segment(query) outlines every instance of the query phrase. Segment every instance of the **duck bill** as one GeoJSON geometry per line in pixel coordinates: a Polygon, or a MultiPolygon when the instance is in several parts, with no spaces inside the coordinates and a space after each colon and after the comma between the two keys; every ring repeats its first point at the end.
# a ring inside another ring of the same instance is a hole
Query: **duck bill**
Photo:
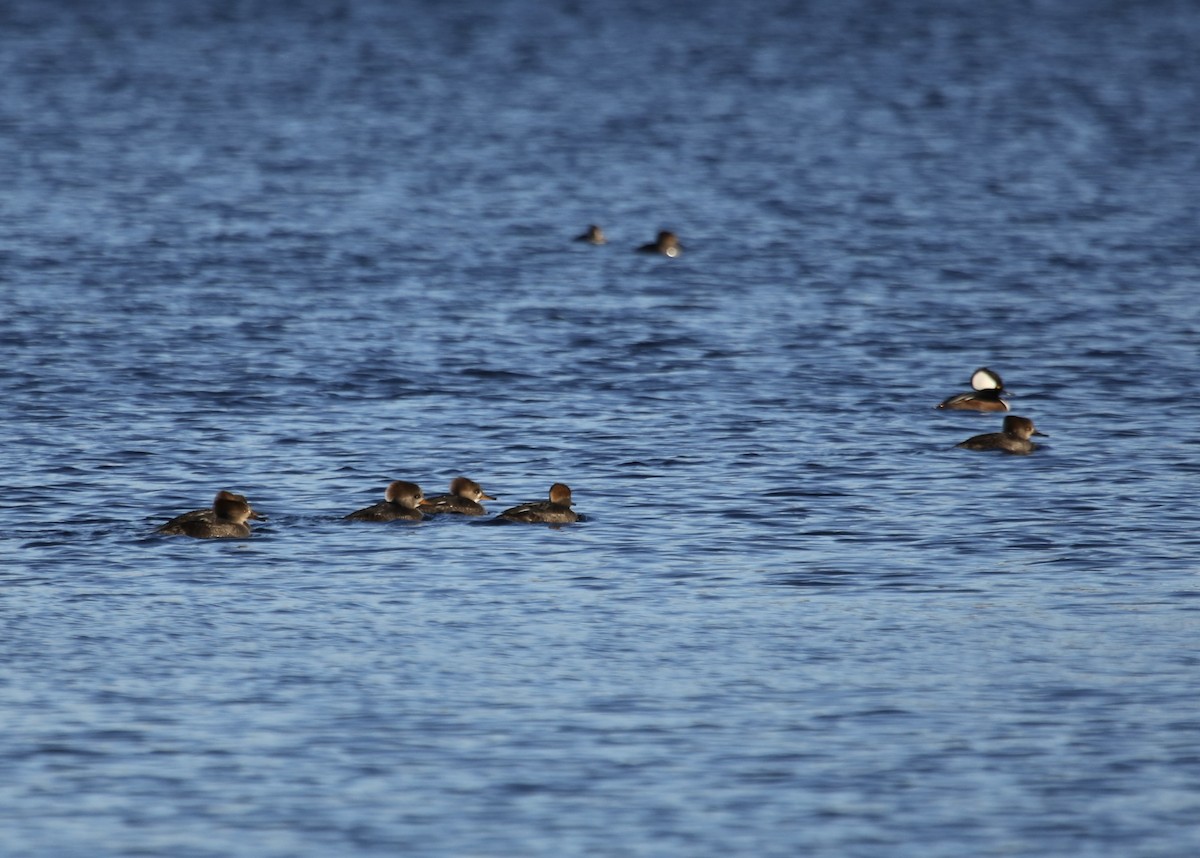
{"type": "Polygon", "coordinates": [[[491,496],[486,494],[481,494],[481,499],[492,500],[494,500],[499,499],[495,496],[491,496]]]}
{"type": "Polygon", "coordinates": [[[1038,436],[1046,437],[1050,437],[1050,436],[1043,432],[1035,430],[1032,434],[1038,436]]]}

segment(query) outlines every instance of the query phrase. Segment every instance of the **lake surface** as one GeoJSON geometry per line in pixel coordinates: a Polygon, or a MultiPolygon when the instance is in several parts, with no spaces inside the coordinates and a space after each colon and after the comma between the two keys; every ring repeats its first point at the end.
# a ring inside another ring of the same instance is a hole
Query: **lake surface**
{"type": "Polygon", "coordinates": [[[6,856],[975,856],[1193,856],[1200,853],[1200,543],[1196,502],[1200,463],[1200,9],[1188,2],[697,2],[685,10],[643,2],[47,3],[31,0],[0,6],[0,472],[0,772],[0,851],[6,856]],[[413,525],[342,522],[399,478],[439,494],[460,473],[480,481],[497,511],[568,482],[587,521],[560,528],[438,518],[413,525]],[[1003,375],[1014,408],[1051,437],[1033,456],[970,453],[955,443],[1000,428],[1000,415],[935,411],[981,365],[1003,375]],[[208,505],[219,488],[243,492],[268,517],[247,541],[162,538],[153,529],[177,513],[208,505]],[[631,252],[662,228],[681,235],[680,258],[631,252]],[[572,241],[591,222],[605,227],[606,246],[572,241]]]}

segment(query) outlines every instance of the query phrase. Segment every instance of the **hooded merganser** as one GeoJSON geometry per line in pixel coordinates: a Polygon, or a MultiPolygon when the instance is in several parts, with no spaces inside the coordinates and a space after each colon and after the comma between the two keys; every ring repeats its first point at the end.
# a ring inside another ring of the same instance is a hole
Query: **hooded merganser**
{"type": "Polygon", "coordinates": [[[486,509],[478,502],[484,499],[493,500],[497,498],[486,494],[477,482],[460,475],[450,482],[450,493],[423,499],[420,504],[421,511],[427,514],[454,513],[476,516],[486,514],[486,509]]]}
{"type": "Polygon", "coordinates": [[[584,233],[576,237],[576,241],[587,242],[594,245],[601,245],[605,244],[607,240],[601,228],[594,224],[589,226],[584,233]]]}
{"type": "Polygon", "coordinates": [[[638,247],[636,251],[650,253],[658,253],[670,257],[678,257],[683,249],[675,233],[665,230],[659,232],[655,241],[638,247]]]}
{"type": "Polygon", "coordinates": [[[1027,417],[1008,415],[1004,419],[1002,432],[977,435],[955,445],[965,449],[985,451],[996,450],[1014,454],[1029,454],[1041,446],[1029,440],[1034,435],[1049,437],[1035,429],[1033,421],[1027,417]]]}
{"type": "Polygon", "coordinates": [[[579,515],[571,509],[573,502],[570,488],[563,483],[555,483],[550,488],[548,501],[530,502],[511,508],[499,514],[499,518],[520,522],[545,523],[557,524],[579,521],[579,515]]]}
{"type": "Polygon", "coordinates": [[[424,518],[418,507],[424,497],[419,486],[413,483],[404,481],[393,481],[386,489],[385,500],[366,508],[358,510],[345,516],[344,520],[380,521],[405,520],[418,521],[424,518]]]}
{"type": "Polygon", "coordinates": [[[937,409],[970,410],[988,412],[1007,411],[1011,408],[1001,397],[1004,392],[1003,384],[999,375],[985,367],[981,367],[972,374],[971,381],[973,392],[957,394],[948,398],[936,406],[937,409]]]}
{"type": "Polygon", "coordinates": [[[216,495],[212,508],[192,511],[178,516],[157,529],[157,533],[168,535],[185,535],[197,538],[242,538],[251,536],[250,527],[245,523],[249,519],[261,519],[265,517],[252,509],[245,496],[223,490],[216,495]]]}

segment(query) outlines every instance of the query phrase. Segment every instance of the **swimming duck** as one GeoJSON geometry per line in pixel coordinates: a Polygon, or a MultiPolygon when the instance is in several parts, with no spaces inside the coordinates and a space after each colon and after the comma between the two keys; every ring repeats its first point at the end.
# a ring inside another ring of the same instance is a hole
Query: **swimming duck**
{"type": "Polygon", "coordinates": [[[423,498],[422,491],[418,485],[404,481],[393,481],[386,489],[385,500],[368,507],[353,512],[345,516],[343,520],[378,521],[406,520],[417,521],[425,517],[418,508],[423,498]]]}
{"type": "Polygon", "coordinates": [[[1039,445],[1029,440],[1032,435],[1049,437],[1035,429],[1033,421],[1026,417],[1009,415],[1004,418],[1003,431],[974,436],[956,445],[961,448],[984,451],[996,450],[1014,454],[1028,454],[1038,449],[1039,445]]]}
{"type": "Polygon", "coordinates": [[[511,508],[499,514],[499,518],[517,522],[550,523],[555,524],[579,521],[579,515],[571,509],[573,503],[570,487],[561,483],[555,483],[549,488],[549,501],[530,502],[511,508]]]}
{"type": "Polygon", "coordinates": [[[971,380],[972,392],[957,394],[948,398],[936,406],[937,409],[970,410],[987,412],[1006,411],[1010,410],[1009,404],[1001,398],[1004,391],[1002,380],[999,375],[985,367],[981,367],[972,374],[971,380]]]}
{"type": "Polygon", "coordinates": [[[638,247],[636,251],[650,253],[658,253],[670,257],[678,257],[683,249],[675,233],[665,230],[659,232],[655,241],[638,247]]]}
{"type": "Polygon", "coordinates": [[[594,224],[589,226],[584,233],[576,237],[576,241],[587,242],[594,245],[601,245],[605,244],[607,240],[601,228],[594,224]]]}
{"type": "Polygon", "coordinates": [[[479,501],[484,499],[493,500],[497,498],[486,494],[478,483],[464,476],[458,476],[450,482],[449,494],[425,498],[420,504],[421,512],[428,514],[453,513],[476,516],[485,514],[486,510],[479,501]]]}
{"type": "Polygon", "coordinates": [[[192,511],[178,516],[157,529],[157,533],[168,535],[185,535],[196,538],[245,538],[251,535],[250,527],[245,523],[249,519],[260,519],[265,517],[254,511],[244,495],[223,490],[217,493],[211,508],[192,511]]]}

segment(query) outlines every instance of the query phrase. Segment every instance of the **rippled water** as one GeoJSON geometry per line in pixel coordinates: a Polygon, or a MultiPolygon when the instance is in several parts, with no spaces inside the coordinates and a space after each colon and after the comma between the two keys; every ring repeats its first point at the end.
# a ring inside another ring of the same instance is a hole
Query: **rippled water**
{"type": "Polygon", "coordinates": [[[41,4],[0,6],[0,355],[1,568],[0,849],[6,855],[1192,856],[1200,850],[1200,720],[1196,713],[1198,437],[1200,14],[1190,3],[705,2],[680,12],[655,4],[242,3],[41,4]],[[339,520],[405,478],[437,494],[460,472],[478,479],[504,509],[567,481],[587,522],[558,529],[460,520],[373,526],[339,520]],[[933,410],[984,364],[1004,375],[1014,407],[1052,437],[1029,458],[967,453],[955,442],[999,427],[999,416],[933,410]],[[160,538],[153,527],[224,488],[243,492],[270,517],[246,542],[160,538]],[[677,260],[630,252],[668,227],[687,247],[677,260]],[[603,248],[570,240],[594,221],[611,237],[603,248]]]}

